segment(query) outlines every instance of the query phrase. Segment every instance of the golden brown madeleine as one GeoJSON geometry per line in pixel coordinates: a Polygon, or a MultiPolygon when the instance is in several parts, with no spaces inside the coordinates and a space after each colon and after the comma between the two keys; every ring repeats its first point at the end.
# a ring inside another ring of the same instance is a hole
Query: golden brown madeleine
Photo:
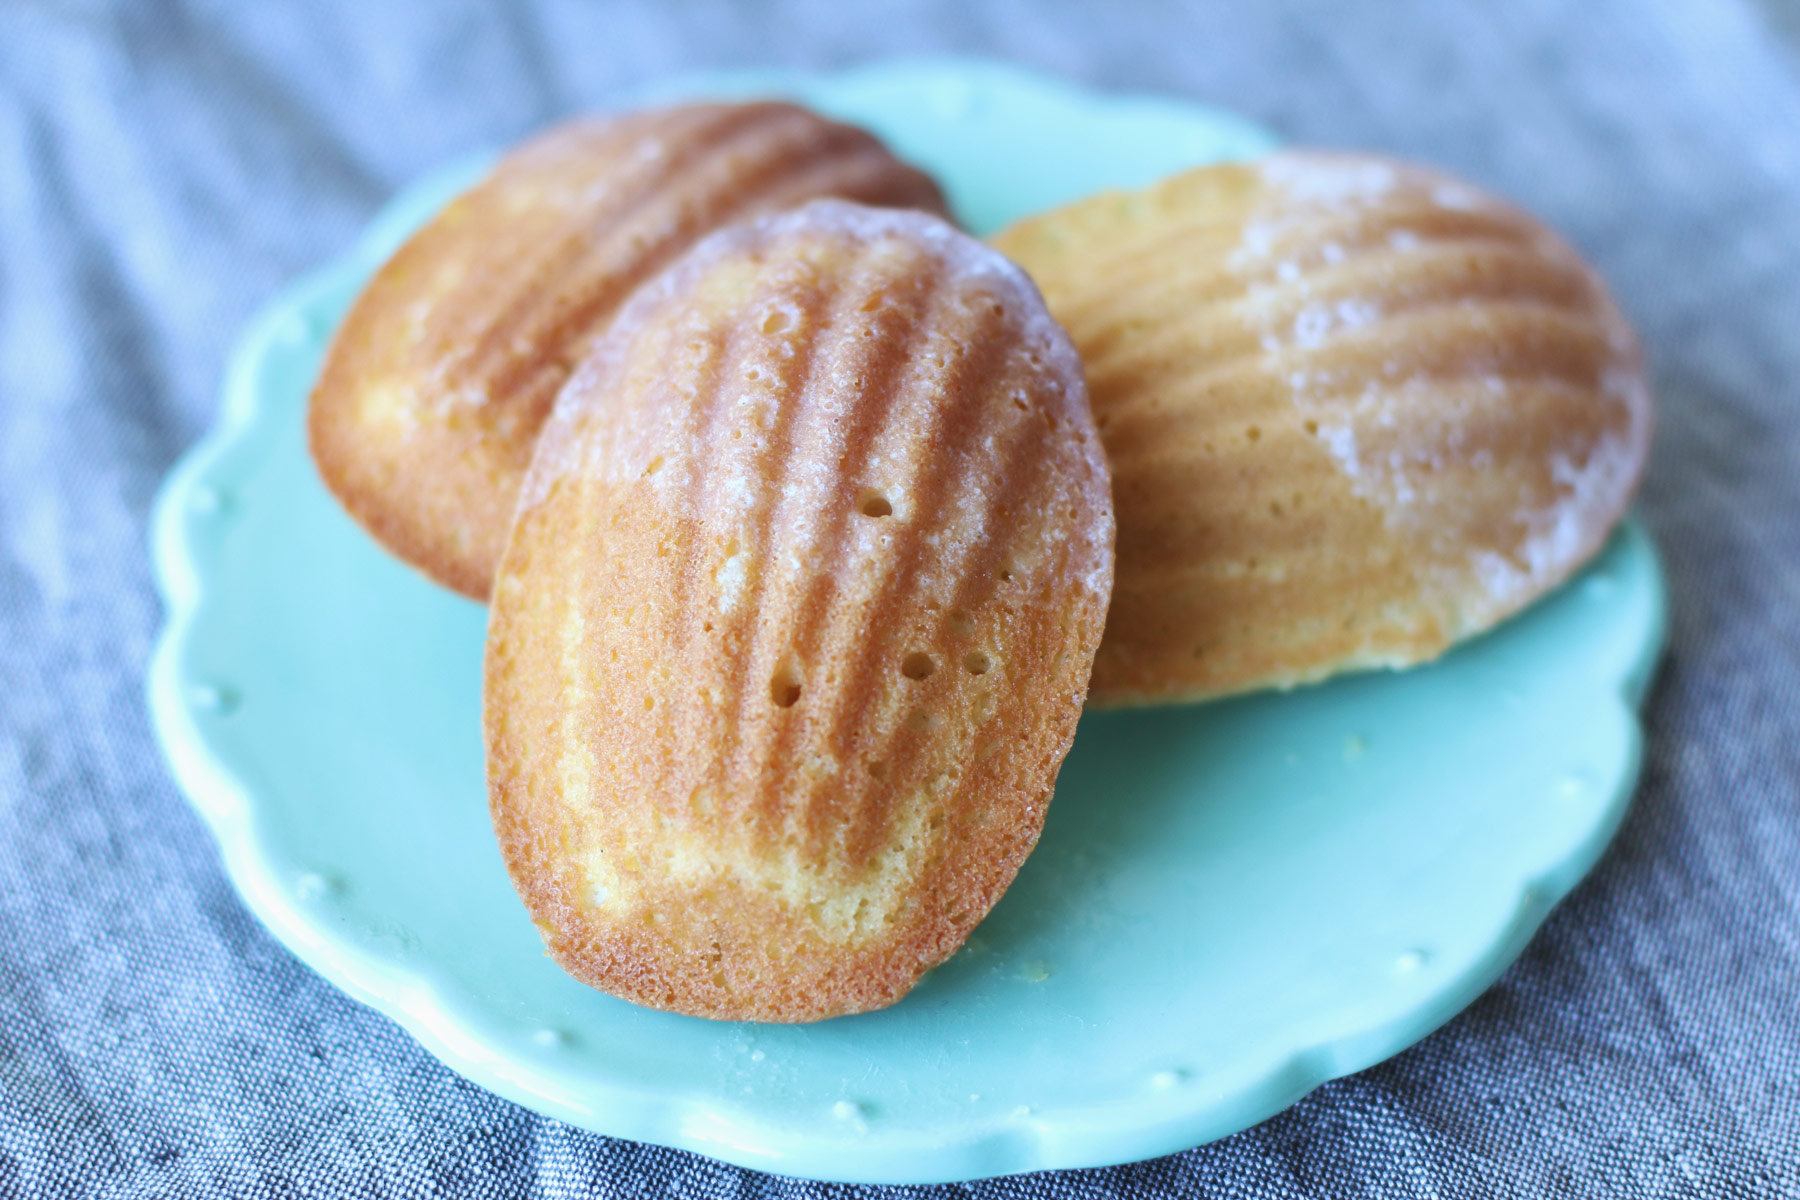
{"type": "Polygon", "coordinates": [[[324,480],[353,516],[390,550],[439,582],[477,599],[486,598],[536,436],[558,388],[631,291],[704,235],[728,223],[824,196],[942,212],[943,198],[929,177],[895,159],[869,134],[784,103],[694,105],[574,123],[546,133],[505,158],[489,176],[414,235],[369,283],[339,330],[313,395],[309,423],[312,451],[324,480]]]}
{"type": "Polygon", "coordinates": [[[993,243],[1027,268],[1084,356],[1094,413],[1112,465],[1119,526],[1117,576],[1106,638],[1095,662],[1091,701],[1105,705],[1177,701],[1316,680],[1343,670],[1418,663],[1506,617],[1560,582],[1597,549],[1626,506],[1645,461],[1652,414],[1636,340],[1600,282],[1568,246],[1528,216],[1455,180],[1421,168],[1359,155],[1293,151],[1253,164],[1198,169],[1139,192],[1102,194],[1004,230],[993,243]]]}
{"type": "Polygon", "coordinates": [[[1113,525],[1106,469],[1074,351],[1018,268],[935,217],[825,201],[717,234],[637,296],[560,396],[531,471],[495,589],[487,652],[485,710],[492,817],[512,876],[558,962],[589,984],[649,1006],[717,1018],[801,1022],[890,1005],[955,949],[1006,889],[1039,834],[1055,778],[1075,730],[1110,591],[1113,525]]]}

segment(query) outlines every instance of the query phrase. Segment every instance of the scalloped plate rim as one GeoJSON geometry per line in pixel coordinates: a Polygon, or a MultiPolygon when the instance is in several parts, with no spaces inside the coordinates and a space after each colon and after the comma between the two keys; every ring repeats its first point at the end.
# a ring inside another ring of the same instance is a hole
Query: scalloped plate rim
{"type": "MultiPolygon", "coordinates": [[[[1623,819],[1641,767],[1643,729],[1638,713],[1666,631],[1666,596],[1653,545],[1634,518],[1618,534],[1649,556],[1654,580],[1646,653],[1621,675],[1609,699],[1627,734],[1616,794],[1573,850],[1521,881],[1512,913],[1471,968],[1424,993],[1402,1017],[1344,1036],[1303,1045],[1275,1058],[1225,1097],[1190,1088],[1188,1104],[1110,1101],[1031,1116],[1014,1115],[958,1127],[954,1137],[936,1127],[886,1135],[887,1148],[879,1152],[866,1141],[813,1158],[867,1164],[850,1173],[795,1160],[792,1133],[757,1120],[754,1108],[702,1094],[667,1094],[608,1078],[585,1104],[557,1085],[558,1072],[518,1069],[436,980],[427,962],[407,969],[334,933],[273,876],[253,794],[223,753],[211,746],[188,701],[196,685],[184,662],[209,606],[202,535],[193,528],[196,499],[234,458],[251,450],[264,404],[252,382],[274,339],[327,294],[354,286],[406,222],[395,220],[413,197],[452,171],[472,172],[490,156],[476,154],[442,169],[396,195],[342,256],[282,289],[249,323],[230,361],[220,419],[172,468],[154,500],[151,522],[152,566],[166,615],[146,676],[153,730],[179,786],[218,842],[229,880],[252,913],[289,950],[337,987],[394,1020],[442,1063],[484,1087],[533,1110],[599,1133],[695,1151],[741,1166],[805,1177],[864,1183],[939,1183],[1040,1170],[1105,1166],[1180,1151],[1249,1127],[1291,1105],[1324,1082],[1367,1068],[1411,1046],[1460,1012],[1517,958],[1549,912],[1591,870],[1623,819]]],[[[637,90],[642,96],[784,90],[802,83],[936,75],[1055,92],[1081,104],[1205,113],[1253,132],[1255,127],[1225,111],[1158,96],[1092,92],[1010,66],[958,59],[888,61],[845,72],[726,71],[637,90]]]]}

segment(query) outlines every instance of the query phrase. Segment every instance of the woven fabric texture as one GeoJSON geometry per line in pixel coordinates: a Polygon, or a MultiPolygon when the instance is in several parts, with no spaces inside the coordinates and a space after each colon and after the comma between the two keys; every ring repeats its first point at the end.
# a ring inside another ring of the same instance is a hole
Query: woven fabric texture
{"type": "Polygon", "coordinates": [[[932,1193],[995,1197],[1800,1196],[1800,81],[1800,10],[1783,0],[1521,0],[1503,5],[1414,0],[1362,5],[1117,2],[625,3],[0,1],[0,1197],[797,1197],[913,1194],[802,1183],[577,1131],[501,1101],[446,1071],[387,1020],[343,997],[278,947],[244,911],[153,746],[142,696],[143,667],[160,620],[144,550],[149,502],[165,470],[214,420],[223,360],[244,319],[282,284],[344,247],[393,189],[461,152],[498,145],[670,72],[725,65],[837,66],[893,54],[962,53],[1009,59],[1094,85],[1174,92],[1233,106],[1297,141],[1377,148],[1442,164],[1539,211],[1594,258],[1645,335],[1660,400],[1660,431],[1640,509],[1661,545],[1673,588],[1673,643],[1650,702],[1643,788],[1613,849],[1500,983],[1448,1027],[1387,1064],[1326,1086],[1260,1128],[1145,1165],[987,1181],[932,1193]]]}

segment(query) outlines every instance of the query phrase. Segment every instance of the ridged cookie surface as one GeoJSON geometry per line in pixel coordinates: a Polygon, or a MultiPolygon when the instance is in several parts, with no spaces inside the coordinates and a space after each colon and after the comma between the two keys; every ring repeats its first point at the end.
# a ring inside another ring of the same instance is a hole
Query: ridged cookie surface
{"type": "Polygon", "coordinates": [[[633,300],[560,397],[531,473],[495,588],[488,644],[485,707],[492,816],[511,874],[558,962],[591,985],[649,1006],[716,1018],[799,1022],[887,1006],[954,950],[1005,890],[1036,840],[1079,714],[1111,584],[1113,526],[1106,470],[1074,352],[1023,273],[935,218],[826,201],[715,235],[633,300]]]}
{"type": "Polygon", "coordinates": [[[1173,701],[1306,682],[1349,669],[1415,664],[1508,616],[1562,580],[1595,551],[1624,510],[1645,461],[1652,413],[1636,340],[1599,281],[1570,248],[1530,217],[1438,172],[1363,156],[1294,151],[1254,164],[1198,169],[1137,193],[1105,193],[1004,230],[993,243],[1027,268],[1083,354],[1096,420],[1111,461],[1119,526],[1116,583],[1106,638],[1097,657],[1090,700],[1099,705],[1173,701]]]}
{"type": "Polygon", "coordinates": [[[826,196],[942,212],[942,198],[930,178],[893,158],[872,136],[787,103],[700,104],[577,122],[552,131],[521,147],[411,238],[370,282],[339,329],[313,396],[309,420],[312,451],[325,481],[353,516],[390,550],[434,579],[479,600],[486,597],[538,431],[568,373],[633,289],[706,234],[728,223],[826,196]]]}

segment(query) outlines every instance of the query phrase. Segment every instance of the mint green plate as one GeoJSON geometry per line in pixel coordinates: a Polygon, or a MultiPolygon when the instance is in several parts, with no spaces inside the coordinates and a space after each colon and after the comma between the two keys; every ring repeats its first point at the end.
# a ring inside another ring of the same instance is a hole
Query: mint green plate
{"type": "MultiPolygon", "coordinates": [[[[1179,1150],[1257,1123],[1327,1079],[1366,1067],[1418,1040],[1468,1003],[1518,954],[1546,913],[1588,869],[1621,819],[1639,766],[1638,703],[1661,642],[1664,596],[1646,536],[1629,524],[1579,579],[1504,628],[1425,669],[1198,707],[1088,716],[1066,765],[1040,848],[969,945],[892,1010],[804,1027],[712,1023],[639,1009],[576,984],[549,961],[503,870],[486,818],[479,706],[484,612],[393,562],[340,513],[305,455],[302,409],[328,335],[363,279],[405,234],[480,170],[468,162],[402,194],[347,256],[281,294],[247,331],[230,372],[221,424],[171,473],[154,512],[154,561],[169,613],[148,680],[155,727],[181,786],[215,833],[231,878],[249,907],[302,961],[398,1022],[457,1072],[532,1109],[602,1133],[663,1143],[769,1171],[849,1181],[922,1182],[1121,1162],[1179,1150]]],[[[1228,115],[1180,103],[1089,94],[991,65],[890,65],[834,76],[734,76],[681,91],[789,93],[873,127],[944,180],[963,218],[977,231],[1103,185],[1141,183],[1184,165],[1264,151],[1269,137],[1228,115]]]]}

